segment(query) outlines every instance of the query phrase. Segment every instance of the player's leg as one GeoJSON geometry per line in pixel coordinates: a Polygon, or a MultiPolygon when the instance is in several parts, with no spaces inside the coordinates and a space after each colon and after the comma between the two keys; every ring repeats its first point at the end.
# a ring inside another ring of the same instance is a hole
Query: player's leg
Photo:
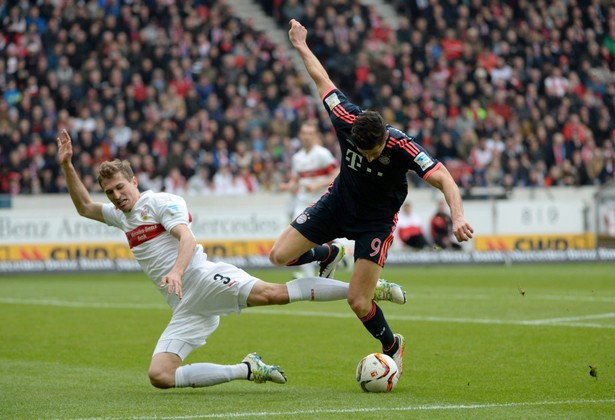
{"type": "Polygon", "coordinates": [[[404,339],[402,335],[393,333],[385,318],[384,313],[372,297],[381,294],[385,299],[401,304],[405,303],[405,293],[399,285],[379,280],[380,275],[393,239],[394,221],[386,223],[374,224],[368,228],[360,226],[353,235],[355,242],[354,253],[356,260],[350,284],[348,301],[352,309],[362,322],[365,328],[382,343],[382,352],[393,358],[398,365],[400,375],[403,370],[403,361],[404,339]]]}
{"type": "MultiPolygon", "coordinates": [[[[292,280],[284,284],[271,283],[259,280],[253,286],[246,300],[247,306],[281,305],[299,301],[331,301],[348,299],[349,283],[332,279],[317,277],[305,277],[292,280]]],[[[388,301],[400,304],[405,303],[405,294],[399,285],[382,280],[378,280],[376,289],[371,298],[376,301],[388,301]]]]}
{"type": "Polygon", "coordinates": [[[269,381],[282,384],[287,382],[284,372],[277,366],[264,364],[260,356],[255,353],[249,353],[240,363],[231,365],[225,365],[209,363],[194,363],[179,367],[176,372],[175,379],[175,387],[204,387],[216,385],[236,380],[249,380],[258,383],[263,383],[269,381]]]}
{"type": "Polygon", "coordinates": [[[373,298],[377,283],[381,273],[382,267],[374,262],[360,257],[356,262],[351,279],[348,295],[348,302],[352,310],[359,318],[363,318],[369,314],[372,310],[373,304],[373,298]]]}
{"type": "Polygon", "coordinates": [[[320,263],[319,277],[333,277],[337,265],[344,255],[344,247],[338,244],[329,244],[328,242],[338,237],[338,228],[330,211],[320,201],[305,209],[282,233],[275,242],[269,255],[271,263],[278,266],[294,266],[303,265],[315,261],[320,263]]]}
{"type": "Polygon", "coordinates": [[[275,242],[269,255],[271,263],[278,266],[292,266],[305,265],[315,261],[320,262],[320,271],[319,275],[322,277],[332,277],[334,273],[335,267],[344,256],[344,248],[339,244],[331,244],[327,243],[320,245],[308,239],[293,226],[289,225],[282,233],[275,242]]]}
{"type": "Polygon", "coordinates": [[[305,277],[292,280],[284,284],[271,283],[259,280],[254,285],[247,299],[247,306],[280,305],[300,301],[331,301],[347,299],[349,284],[345,282],[332,279],[317,277],[305,277]]]}
{"type": "Polygon", "coordinates": [[[271,263],[277,266],[296,265],[301,265],[315,260],[307,257],[301,258],[306,253],[319,245],[311,241],[289,224],[276,240],[269,254],[269,259],[271,263]],[[302,260],[301,264],[297,264],[298,260],[302,260]]]}
{"type": "Polygon", "coordinates": [[[346,300],[349,283],[332,279],[313,277],[294,279],[285,284],[274,283],[261,280],[233,265],[219,261],[212,267],[208,268],[208,274],[202,278],[196,280],[201,283],[198,287],[185,288],[184,300],[188,297],[192,306],[192,311],[204,315],[221,315],[231,313],[238,313],[245,308],[253,306],[280,305],[296,301],[321,301],[346,300]]]}
{"type": "Polygon", "coordinates": [[[175,376],[176,370],[180,367],[182,360],[177,354],[168,352],[161,352],[153,355],[148,372],[148,374],[151,384],[155,387],[164,389],[174,387],[175,385],[175,376]]]}
{"type": "Polygon", "coordinates": [[[151,361],[148,373],[152,385],[158,388],[205,387],[240,379],[249,380],[259,383],[270,381],[278,383],[285,383],[286,379],[279,367],[265,364],[258,355],[252,353],[246,356],[241,363],[226,365],[207,363],[197,363],[181,366],[182,361],[195,349],[205,344],[207,337],[217,328],[220,318],[216,316],[186,315],[179,314],[174,316],[158,342],[151,361]]]}
{"type": "Polygon", "coordinates": [[[372,261],[365,259],[358,259],[355,263],[355,268],[350,283],[348,295],[348,303],[353,311],[361,321],[366,329],[377,339],[381,342],[384,353],[392,357],[398,365],[400,376],[403,371],[403,362],[404,340],[403,336],[399,334],[394,334],[386,320],[383,312],[373,299],[374,294],[381,271],[381,267],[372,261]]]}

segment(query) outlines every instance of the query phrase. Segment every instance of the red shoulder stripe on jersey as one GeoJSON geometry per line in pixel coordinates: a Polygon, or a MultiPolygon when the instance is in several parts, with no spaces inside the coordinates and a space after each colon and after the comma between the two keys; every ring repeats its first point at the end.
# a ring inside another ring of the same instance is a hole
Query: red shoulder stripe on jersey
{"type": "Polygon", "coordinates": [[[341,106],[337,105],[332,111],[334,115],[341,119],[349,124],[353,124],[355,119],[357,118],[357,116],[351,114],[341,106]]]}
{"type": "Polygon", "coordinates": [[[420,153],[420,149],[414,144],[410,142],[405,142],[400,140],[400,143],[403,148],[407,150],[414,156],[418,155],[420,153]]]}
{"type": "Polygon", "coordinates": [[[127,240],[131,249],[148,241],[158,236],[166,231],[164,227],[160,224],[145,224],[147,225],[142,225],[126,233],[127,240]]]}
{"type": "Polygon", "coordinates": [[[401,148],[406,151],[413,157],[417,156],[420,152],[420,149],[413,144],[408,142],[404,142],[398,139],[391,138],[392,142],[397,145],[401,148]]]}
{"type": "Polygon", "coordinates": [[[405,143],[408,147],[415,151],[415,154],[419,154],[420,152],[420,150],[414,143],[408,142],[406,143],[405,143]]]}
{"type": "Polygon", "coordinates": [[[329,174],[335,167],[334,163],[324,168],[322,168],[311,170],[302,171],[298,173],[299,177],[301,178],[305,178],[321,176],[329,174]]]}
{"type": "Polygon", "coordinates": [[[347,114],[348,116],[352,121],[354,124],[354,122],[358,116],[358,115],[351,114],[349,111],[342,107],[343,112],[347,114]]]}

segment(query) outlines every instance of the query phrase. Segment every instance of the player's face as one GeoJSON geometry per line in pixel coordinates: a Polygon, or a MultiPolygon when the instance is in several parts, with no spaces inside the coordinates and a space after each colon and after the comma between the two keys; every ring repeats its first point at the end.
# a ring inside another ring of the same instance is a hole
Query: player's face
{"type": "Polygon", "coordinates": [[[302,142],[303,147],[307,149],[311,148],[311,147],[317,143],[319,139],[318,134],[317,128],[312,125],[303,125],[300,130],[299,137],[302,142]]]}
{"type": "Polygon", "coordinates": [[[116,208],[124,212],[129,212],[134,206],[140,197],[140,193],[138,189],[136,177],[132,177],[129,181],[122,173],[118,172],[111,178],[102,180],[101,185],[107,197],[116,208]]]}
{"type": "Polygon", "coordinates": [[[375,147],[371,149],[365,149],[357,148],[360,153],[370,162],[379,158],[383,151],[386,145],[386,141],[388,137],[388,131],[386,131],[384,136],[380,143],[375,147]]]}
{"type": "Polygon", "coordinates": [[[358,151],[369,161],[367,162],[371,162],[374,160],[379,158],[385,148],[386,142],[382,142],[381,144],[372,149],[366,150],[358,148],[358,151]]]}

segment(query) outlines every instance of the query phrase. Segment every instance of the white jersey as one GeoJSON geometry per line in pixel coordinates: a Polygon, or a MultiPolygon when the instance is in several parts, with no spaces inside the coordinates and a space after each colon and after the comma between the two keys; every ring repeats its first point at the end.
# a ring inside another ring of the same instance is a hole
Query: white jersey
{"type": "MultiPolygon", "coordinates": [[[[109,203],[104,204],[102,210],[103,216],[107,224],[118,228],[125,232],[131,251],[146,275],[160,288],[162,277],[168,274],[174,265],[178,254],[178,240],[169,233],[176,225],[183,224],[190,225],[191,218],[184,199],[172,194],[147,191],[142,193],[139,199],[130,212],[125,213],[115,208],[113,204],[109,203]]],[[[214,263],[208,261],[201,245],[197,245],[194,257],[186,269],[183,279],[185,289],[191,289],[189,274],[197,263],[203,269],[203,264],[214,266],[214,263]]],[[[177,302],[174,294],[169,295],[164,291],[169,304],[174,308],[177,302]]]]}
{"type": "Polygon", "coordinates": [[[183,360],[195,349],[205,344],[207,338],[218,326],[219,316],[231,313],[238,313],[247,306],[247,301],[254,284],[259,280],[244,271],[232,265],[221,262],[216,263],[209,261],[200,244],[196,246],[193,257],[182,276],[182,285],[183,299],[179,300],[175,293],[168,294],[167,288],[160,288],[162,277],[168,274],[174,265],[178,255],[179,241],[169,233],[176,226],[182,224],[189,226],[192,219],[184,199],[176,195],[146,191],[140,197],[130,212],[126,213],[116,209],[112,203],[105,203],[102,208],[103,217],[107,224],[118,228],[125,232],[131,251],[143,270],[158,287],[173,311],[172,319],[157,343],[154,354],[165,352],[175,353],[183,360]]]}
{"type": "Polygon", "coordinates": [[[306,207],[312,204],[318,200],[322,194],[324,190],[319,190],[311,192],[306,191],[306,185],[325,180],[337,166],[337,162],[331,152],[321,145],[314,145],[308,153],[303,148],[294,155],[292,159],[292,173],[298,180],[298,184],[297,201],[296,206],[299,212],[303,211],[306,207]]]}

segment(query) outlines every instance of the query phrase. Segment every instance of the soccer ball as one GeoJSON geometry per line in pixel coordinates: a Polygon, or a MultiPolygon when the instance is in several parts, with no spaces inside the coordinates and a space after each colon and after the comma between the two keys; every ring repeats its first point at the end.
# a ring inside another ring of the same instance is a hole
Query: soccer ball
{"type": "Polygon", "coordinates": [[[393,390],[397,383],[399,378],[399,371],[395,362],[390,356],[380,353],[373,353],[364,357],[358,364],[356,372],[356,378],[358,383],[365,392],[389,392],[393,390]]]}

